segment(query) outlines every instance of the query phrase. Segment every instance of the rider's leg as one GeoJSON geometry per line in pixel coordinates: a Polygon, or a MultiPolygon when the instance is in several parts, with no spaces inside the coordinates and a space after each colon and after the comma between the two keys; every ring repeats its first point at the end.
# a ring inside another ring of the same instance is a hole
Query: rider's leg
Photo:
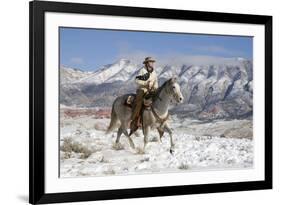
{"type": "Polygon", "coordinates": [[[133,112],[131,117],[132,121],[130,125],[130,132],[129,136],[130,135],[135,132],[138,128],[138,120],[142,106],[143,97],[145,93],[144,90],[140,89],[138,89],[136,93],[137,94],[136,97],[136,104],[133,108],[133,112]]]}
{"type": "Polygon", "coordinates": [[[142,89],[138,89],[136,93],[136,104],[133,109],[133,113],[132,114],[131,119],[134,120],[139,116],[142,106],[142,102],[144,94],[144,91],[142,89]]]}

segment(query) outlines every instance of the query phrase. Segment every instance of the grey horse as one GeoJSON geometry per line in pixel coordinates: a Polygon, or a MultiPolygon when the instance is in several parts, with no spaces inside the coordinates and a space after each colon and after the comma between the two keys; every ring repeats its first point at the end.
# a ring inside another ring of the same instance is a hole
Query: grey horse
{"type": "MultiPolygon", "coordinates": [[[[163,83],[163,85],[156,90],[155,94],[152,99],[152,104],[150,109],[144,109],[142,116],[142,126],[144,137],[144,144],[142,152],[145,153],[145,148],[148,142],[148,138],[150,130],[156,128],[158,131],[160,136],[160,140],[164,133],[164,132],[168,132],[170,137],[170,152],[173,153],[174,151],[174,144],[172,135],[172,131],[167,122],[169,106],[171,102],[182,103],[184,98],[181,92],[179,84],[176,82],[176,78],[174,77],[163,83]]],[[[111,132],[116,128],[118,128],[116,141],[116,145],[119,145],[120,136],[123,134],[128,138],[131,148],[135,149],[134,143],[127,131],[131,118],[132,109],[124,104],[129,95],[128,94],[121,96],[117,97],[113,103],[112,107],[111,116],[111,121],[109,126],[107,130],[107,134],[111,132]]]]}

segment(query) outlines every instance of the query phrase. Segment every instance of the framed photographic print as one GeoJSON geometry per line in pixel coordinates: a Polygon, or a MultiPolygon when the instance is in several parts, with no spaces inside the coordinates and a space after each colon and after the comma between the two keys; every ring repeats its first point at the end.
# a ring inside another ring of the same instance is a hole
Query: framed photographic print
{"type": "Polygon", "coordinates": [[[272,188],[272,16],[222,13],[86,4],[32,1],[30,7],[30,203],[35,204],[160,196],[205,193],[266,189],[272,188]]]}

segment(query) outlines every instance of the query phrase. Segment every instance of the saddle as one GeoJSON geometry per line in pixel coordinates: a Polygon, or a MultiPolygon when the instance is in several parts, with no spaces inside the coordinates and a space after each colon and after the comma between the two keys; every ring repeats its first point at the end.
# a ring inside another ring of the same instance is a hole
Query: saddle
{"type": "MultiPolygon", "coordinates": [[[[146,94],[143,97],[142,103],[141,105],[140,112],[139,112],[137,117],[137,121],[131,121],[130,124],[130,130],[129,137],[133,133],[140,127],[142,127],[142,121],[143,123],[142,115],[143,111],[152,107],[152,98],[148,98],[146,94]]],[[[133,110],[137,105],[136,106],[137,102],[136,99],[136,94],[129,94],[125,100],[124,103],[125,106],[129,107],[133,112],[133,110]]]]}

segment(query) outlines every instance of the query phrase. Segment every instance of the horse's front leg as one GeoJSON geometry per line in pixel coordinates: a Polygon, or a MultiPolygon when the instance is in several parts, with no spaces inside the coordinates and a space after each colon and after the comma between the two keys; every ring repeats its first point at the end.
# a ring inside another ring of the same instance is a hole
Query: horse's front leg
{"type": "Polygon", "coordinates": [[[157,127],[157,130],[159,134],[159,139],[162,144],[162,139],[164,132],[163,128],[161,127],[157,127]]]}
{"type": "Polygon", "coordinates": [[[143,153],[145,153],[145,149],[148,142],[148,138],[150,130],[150,126],[144,126],[143,131],[144,136],[144,140],[143,153]]]}
{"type": "Polygon", "coordinates": [[[175,150],[175,146],[173,141],[172,132],[171,128],[169,127],[167,123],[164,125],[164,130],[168,132],[170,137],[170,153],[173,154],[175,150]]]}

